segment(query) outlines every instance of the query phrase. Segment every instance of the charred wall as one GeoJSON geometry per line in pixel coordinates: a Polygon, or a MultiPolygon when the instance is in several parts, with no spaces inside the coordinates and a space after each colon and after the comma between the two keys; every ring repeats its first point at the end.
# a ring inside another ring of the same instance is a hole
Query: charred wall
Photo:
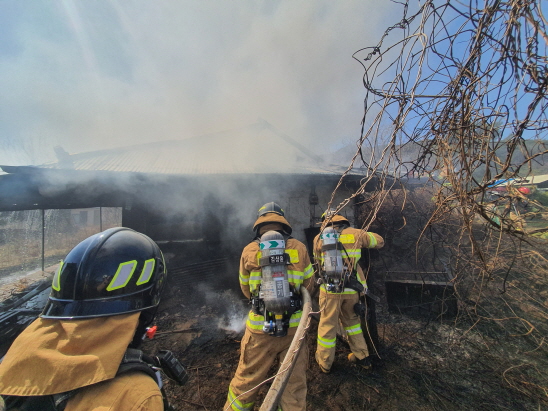
{"type": "MultiPolygon", "coordinates": [[[[252,227],[259,207],[266,202],[277,201],[285,210],[285,214],[293,229],[293,236],[311,247],[311,241],[317,233],[320,216],[329,204],[340,177],[336,175],[287,175],[281,174],[259,175],[230,174],[216,175],[169,175],[105,172],[87,172],[75,170],[51,170],[28,167],[8,169],[17,173],[0,176],[1,210],[26,209],[66,209],[100,207],[122,207],[122,225],[147,234],[161,246],[171,268],[180,270],[200,263],[216,261],[226,261],[227,270],[220,268],[222,264],[215,265],[216,277],[215,281],[222,282],[225,276],[237,284],[237,267],[241,250],[253,237],[252,227]]],[[[335,206],[351,195],[357,184],[350,181],[339,189],[331,205],[335,206]]],[[[343,211],[352,220],[354,213],[351,207],[343,211]]]]}

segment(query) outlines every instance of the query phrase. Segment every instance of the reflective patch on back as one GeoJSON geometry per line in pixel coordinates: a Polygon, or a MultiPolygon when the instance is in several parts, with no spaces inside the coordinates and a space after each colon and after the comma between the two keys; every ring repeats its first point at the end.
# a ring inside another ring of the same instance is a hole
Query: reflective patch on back
{"type": "Polygon", "coordinates": [[[339,237],[339,242],[343,243],[344,244],[351,244],[355,243],[355,239],[354,234],[344,234],[339,237]]]}
{"type": "Polygon", "coordinates": [[[299,257],[298,250],[292,249],[286,249],[285,252],[289,255],[290,259],[290,263],[295,264],[299,262],[299,257]]]}

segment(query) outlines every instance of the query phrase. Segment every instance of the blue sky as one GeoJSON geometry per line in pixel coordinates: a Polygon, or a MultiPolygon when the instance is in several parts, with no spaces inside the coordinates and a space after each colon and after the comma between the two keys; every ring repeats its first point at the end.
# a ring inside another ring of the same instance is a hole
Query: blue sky
{"type": "Polygon", "coordinates": [[[285,133],[317,151],[359,138],[363,113],[362,67],[351,57],[356,50],[376,44],[385,29],[401,19],[401,6],[387,0],[303,1],[186,1],[105,0],[85,1],[63,0],[0,0],[0,164],[19,165],[55,160],[53,146],[60,145],[72,153],[148,142],[183,138],[245,126],[263,118],[285,133]]]}

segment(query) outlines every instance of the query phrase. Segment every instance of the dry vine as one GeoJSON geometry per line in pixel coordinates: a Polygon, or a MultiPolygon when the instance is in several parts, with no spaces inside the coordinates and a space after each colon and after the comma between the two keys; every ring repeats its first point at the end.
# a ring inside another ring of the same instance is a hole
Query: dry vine
{"type": "Polygon", "coordinates": [[[423,271],[445,264],[451,269],[456,294],[459,300],[459,319],[467,319],[472,324],[462,336],[486,323],[495,324],[503,334],[518,339],[529,356],[512,358],[515,362],[502,362],[500,373],[510,386],[541,401],[548,402],[548,385],[544,377],[538,379],[532,359],[542,358],[539,368],[545,367],[548,308],[548,262],[545,250],[548,227],[546,203],[542,201],[542,191],[529,184],[529,191],[520,189],[535,176],[548,173],[548,110],[548,24],[543,15],[540,0],[475,0],[467,3],[456,1],[427,1],[415,7],[408,2],[402,3],[403,17],[398,23],[388,28],[377,45],[357,51],[353,56],[364,67],[365,111],[356,151],[345,174],[362,173],[362,185],[352,197],[338,205],[338,210],[356,199],[363,204],[363,226],[382,231],[395,259],[384,263],[386,269],[411,261],[423,271]],[[377,182],[377,191],[369,196],[365,187],[377,182]],[[515,378],[516,371],[528,369],[515,378]]]}

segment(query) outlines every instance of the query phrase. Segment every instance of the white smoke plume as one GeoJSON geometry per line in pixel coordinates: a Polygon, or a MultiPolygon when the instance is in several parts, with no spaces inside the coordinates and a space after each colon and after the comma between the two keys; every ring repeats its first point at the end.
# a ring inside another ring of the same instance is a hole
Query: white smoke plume
{"type": "Polygon", "coordinates": [[[358,137],[363,109],[362,67],[351,57],[356,50],[376,43],[402,6],[393,2],[368,0],[289,2],[266,0],[242,2],[188,0],[183,2],[167,1],[119,0],[40,2],[0,1],[0,61],[0,164],[38,164],[55,159],[52,147],[61,145],[70,153],[131,145],[139,143],[185,138],[241,127],[264,118],[305,146],[329,146],[341,139],[358,137]]]}
{"type": "Polygon", "coordinates": [[[196,287],[204,296],[205,304],[214,310],[218,312],[217,328],[230,333],[242,333],[245,327],[245,323],[249,309],[244,302],[244,295],[238,296],[233,290],[215,291],[210,288],[207,284],[201,283],[196,287]]]}

